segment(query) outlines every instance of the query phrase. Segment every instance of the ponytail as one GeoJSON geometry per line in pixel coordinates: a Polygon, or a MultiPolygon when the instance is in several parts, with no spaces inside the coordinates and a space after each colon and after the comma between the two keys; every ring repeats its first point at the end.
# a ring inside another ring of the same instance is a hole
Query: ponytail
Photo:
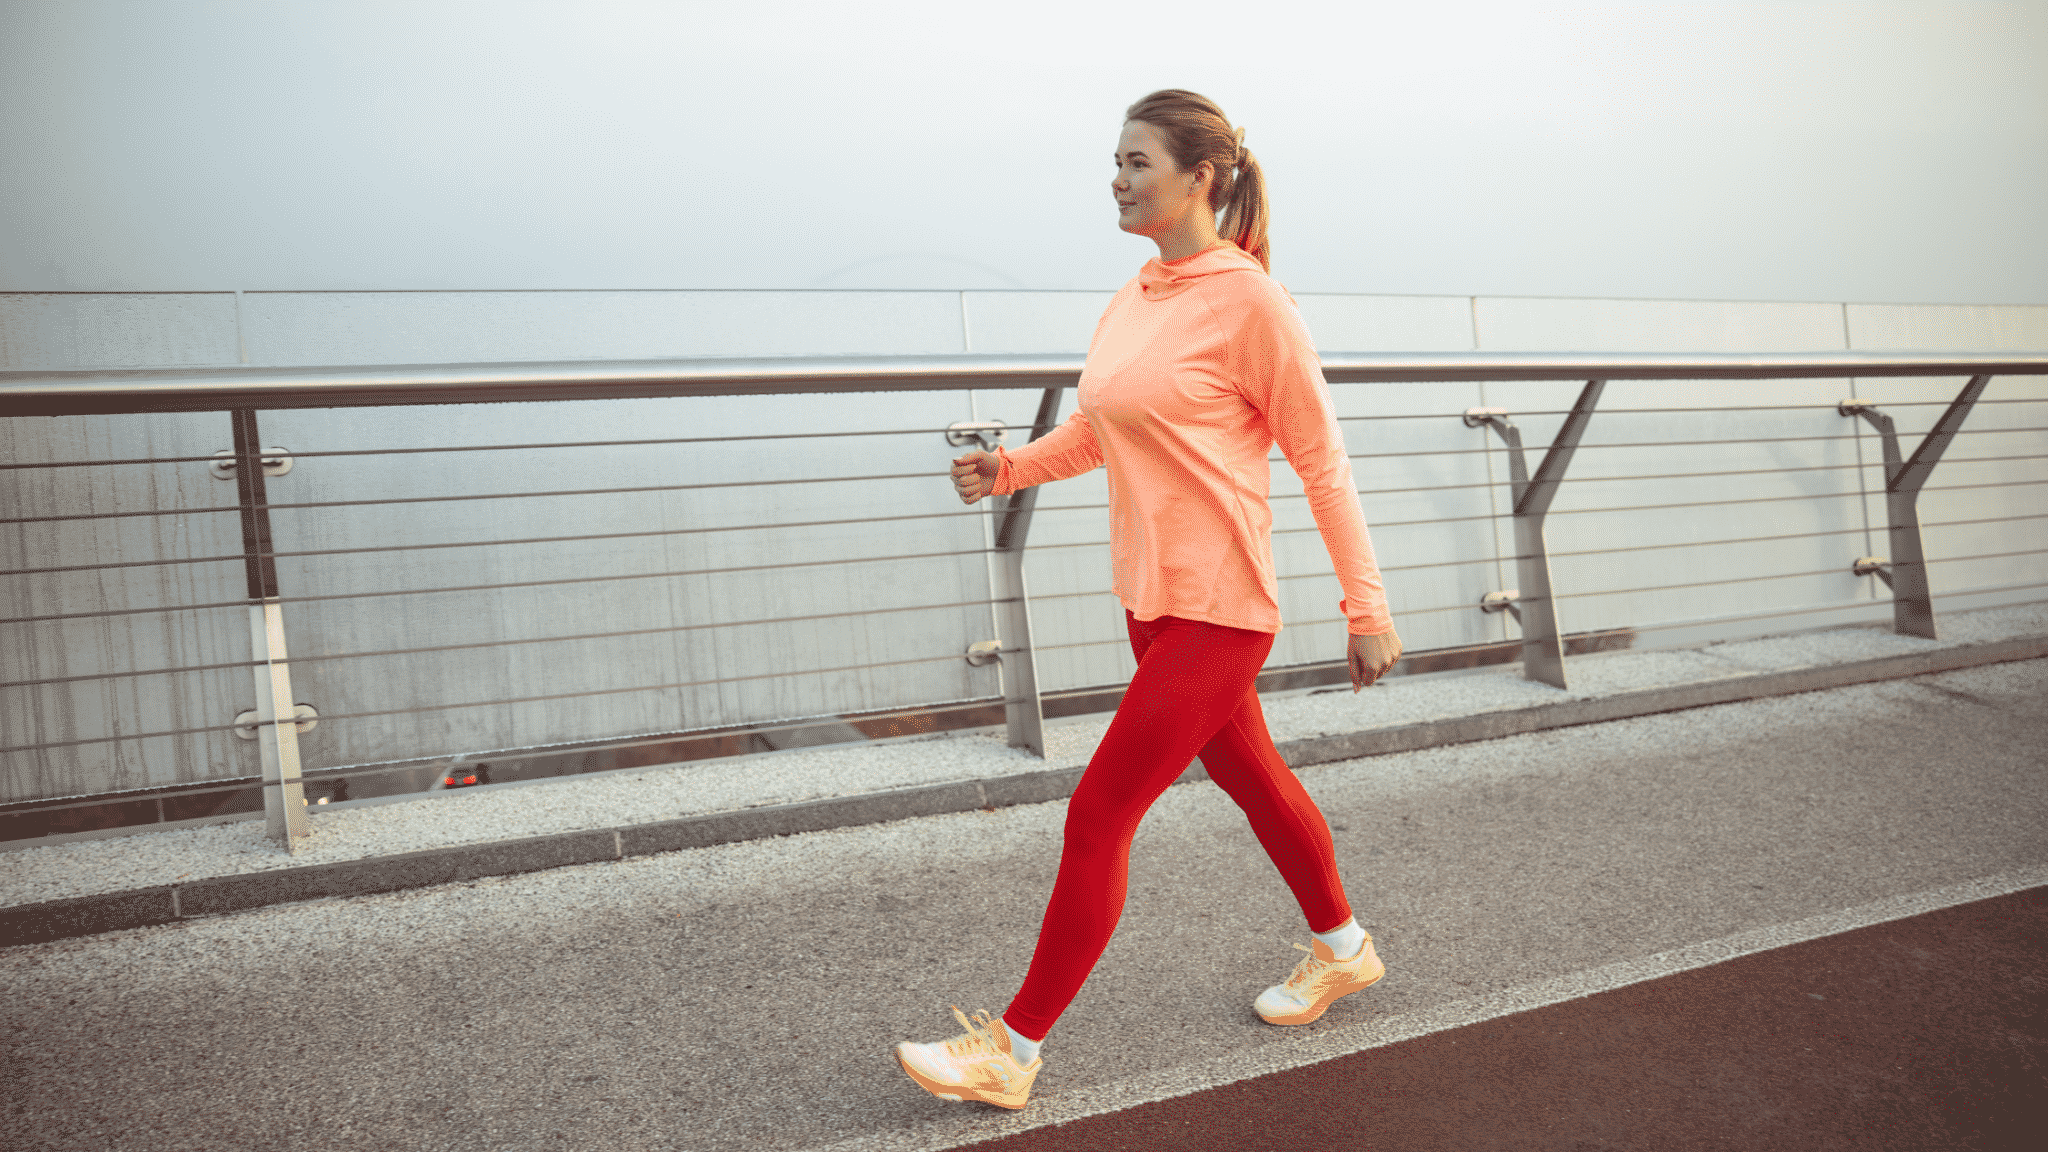
{"type": "Polygon", "coordinates": [[[1261,169],[1250,152],[1245,150],[1239,167],[1228,191],[1224,216],[1219,232],[1257,260],[1263,269],[1270,273],[1270,256],[1268,236],[1268,214],[1261,169]]]}

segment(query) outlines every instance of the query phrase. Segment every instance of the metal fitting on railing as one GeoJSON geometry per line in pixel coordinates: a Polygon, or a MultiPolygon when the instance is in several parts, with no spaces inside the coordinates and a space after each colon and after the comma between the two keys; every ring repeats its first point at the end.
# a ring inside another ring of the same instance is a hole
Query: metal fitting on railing
{"type": "MultiPolygon", "coordinates": [[[[258,736],[259,711],[247,710],[236,715],[233,722],[236,726],[233,730],[234,737],[247,741],[254,741],[258,736]]],[[[317,726],[319,714],[313,706],[305,703],[297,703],[294,710],[295,731],[302,733],[309,732],[317,726]]]]}
{"type": "Polygon", "coordinates": [[[1877,575],[1890,589],[1893,585],[1889,559],[1882,557],[1866,556],[1855,559],[1851,570],[1856,576],[1877,575]]]}
{"type": "MultiPolygon", "coordinates": [[[[263,471],[266,476],[280,476],[292,471],[293,459],[286,449],[274,447],[265,449],[262,454],[263,471]]],[[[210,474],[216,479],[234,480],[236,472],[236,453],[231,449],[215,453],[215,460],[208,464],[210,474]]]]}
{"type": "Polygon", "coordinates": [[[962,421],[948,425],[946,437],[949,444],[959,448],[975,442],[983,451],[992,451],[994,446],[1003,442],[1007,425],[1002,420],[962,421]]]}
{"type": "Polygon", "coordinates": [[[1466,426],[1475,428],[1491,423],[1496,419],[1506,423],[1507,409],[1503,407],[1472,407],[1463,412],[1463,421],[1466,426]]]}
{"type": "Polygon", "coordinates": [[[1000,661],[1001,642],[997,640],[990,640],[973,643],[967,650],[966,659],[972,665],[981,666],[1000,661]]]}
{"type": "Polygon", "coordinates": [[[1480,604],[1483,613],[1493,613],[1505,610],[1511,614],[1519,623],[1522,619],[1520,611],[1515,602],[1519,599],[1519,589],[1510,589],[1501,591],[1490,592],[1484,595],[1480,604]]]}

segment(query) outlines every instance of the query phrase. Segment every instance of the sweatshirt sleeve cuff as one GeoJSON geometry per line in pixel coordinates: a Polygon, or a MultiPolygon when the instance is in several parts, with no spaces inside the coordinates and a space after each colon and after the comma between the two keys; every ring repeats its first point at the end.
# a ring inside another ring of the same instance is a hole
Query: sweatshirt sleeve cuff
{"type": "Polygon", "coordinates": [[[999,443],[995,450],[999,458],[999,469],[991,495],[1003,495],[1012,494],[1017,491],[1015,467],[1006,450],[999,443]]]}
{"type": "Polygon", "coordinates": [[[1393,631],[1395,625],[1383,604],[1378,611],[1369,613],[1363,618],[1352,618],[1348,609],[1348,599],[1340,599],[1339,609],[1348,621],[1347,631],[1353,635],[1380,635],[1393,631]]]}

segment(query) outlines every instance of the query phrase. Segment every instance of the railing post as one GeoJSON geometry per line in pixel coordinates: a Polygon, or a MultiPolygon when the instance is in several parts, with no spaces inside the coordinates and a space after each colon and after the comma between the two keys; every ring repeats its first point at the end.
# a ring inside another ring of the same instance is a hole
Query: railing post
{"type": "Polygon", "coordinates": [[[233,409],[235,476],[239,498],[249,597],[249,614],[255,693],[255,726],[263,773],[267,835],[290,853],[294,839],[311,833],[300,778],[296,708],[289,677],[281,606],[279,602],[263,468],[263,456],[254,409],[233,409]]]}
{"type": "Polygon", "coordinates": [[[1989,382],[1989,374],[1972,377],[1921,442],[1910,460],[1902,461],[1893,420],[1865,401],[1853,399],[1838,403],[1838,411],[1845,416],[1863,416],[1881,435],[1885,460],[1887,517],[1889,524],[1889,573],[1862,558],[1854,568],[1859,574],[1874,570],[1892,588],[1894,604],[1895,633],[1938,640],[1916,500],[1929,475],[1989,382]]]}
{"type": "MultiPolygon", "coordinates": [[[[1039,690],[1024,564],[1026,539],[1037,492],[1035,485],[1006,497],[996,538],[995,597],[1002,610],[998,613],[999,667],[999,684],[1004,698],[1008,745],[1027,749],[1042,759],[1045,755],[1042,703],[1039,690]]],[[[1052,431],[1063,385],[1044,390],[1030,439],[1034,441],[1052,431]]]]}
{"type": "Polygon", "coordinates": [[[1468,426],[1490,425],[1508,445],[1519,585],[1515,614],[1521,626],[1523,676],[1562,689],[1568,687],[1548,559],[1544,518],[1605,386],[1603,380],[1589,380],[1544,457],[1533,479],[1529,478],[1518,429],[1498,410],[1472,409],[1464,415],[1468,426]]]}

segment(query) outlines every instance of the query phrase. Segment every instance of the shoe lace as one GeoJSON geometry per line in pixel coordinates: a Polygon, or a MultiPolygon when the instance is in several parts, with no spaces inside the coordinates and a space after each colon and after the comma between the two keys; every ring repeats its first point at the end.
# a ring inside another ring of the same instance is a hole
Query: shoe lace
{"type": "Polygon", "coordinates": [[[1286,982],[1285,987],[1292,989],[1301,987],[1313,981],[1331,963],[1316,956],[1312,947],[1292,942],[1292,947],[1310,953],[1300,961],[1286,982]]]}
{"type": "Polygon", "coordinates": [[[949,1006],[958,1021],[966,1030],[965,1034],[944,1042],[946,1050],[957,1059],[969,1062],[1001,1057],[1002,1053],[993,1035],[994,1019],[983,1009],[978,1011],[972,1020],[956,1006],[949,1006]]]}

